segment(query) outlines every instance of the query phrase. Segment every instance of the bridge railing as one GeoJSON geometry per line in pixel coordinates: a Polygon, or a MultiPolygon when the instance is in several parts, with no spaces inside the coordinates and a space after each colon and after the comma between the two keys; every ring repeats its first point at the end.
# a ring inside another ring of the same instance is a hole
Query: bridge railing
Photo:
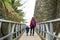
{"type": "MultiPolygon", "coordinates": [[[[55,35],[54,32],[54,26],[53,25],[56,21],[56,23],[59,22],[60,22],[60,18],[58,19],[52,20],[43,22],[37,23],[36,28],[37,31],[40,35],[42,37],[46,40],[60,40],[60,36],[55,35]],[[57,39],[54,39],[55,38],[57,39]]],[[[60,35],[60,31],[59,29],[59,34],[57,35],[60,35]]],[[[57,30],[58,30],[58,29],[57,28],[57,30]]],[[[55,31],[55,33],[56,33],[56,32],[55,31]]]]}
{"type": "Polygon", "coordinates": [[[7,29],[8,32],[8,34],[4,36],[0,37],[0,40],[3,40],[7,38],[7,40],[14,40],[12,39],[17,40],[18,37],[20,37],[25,29],[26,25],[24,24],[22,24],[18,22],[16,22],[5,20],[0,19],[0,31],[2,32],[2,30],[1,29],[6,30],[6,29],[3,29],[2,26],[3,23],[7,23],[8,25],[7,29]]]}

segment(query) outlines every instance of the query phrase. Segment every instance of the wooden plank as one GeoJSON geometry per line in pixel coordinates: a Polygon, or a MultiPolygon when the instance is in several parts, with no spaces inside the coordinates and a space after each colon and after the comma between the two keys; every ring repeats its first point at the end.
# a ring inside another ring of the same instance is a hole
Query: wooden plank
{"type": "Polygon", "coordinates": [[[34,35],[35,36],[33,36],[28,35],[27,37],[25,31],[21,38],[18,39],[21,40],[41,40],[41,38],[37,35],[36,31],[34,35]]]}

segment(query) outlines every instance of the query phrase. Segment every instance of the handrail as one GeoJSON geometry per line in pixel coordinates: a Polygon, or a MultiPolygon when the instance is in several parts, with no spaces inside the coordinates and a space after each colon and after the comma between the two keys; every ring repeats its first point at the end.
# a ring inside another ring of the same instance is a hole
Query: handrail
{"type": "Polygon", "coordinates": [[[4,22],[13,23],[23,24],[23,23],[11,21],[10,20],[6,20],[0,19],[0,22],[4,22]]]}
{"type": "Polygon", "coordinates": [[[47,21],[41,22],[39,23],[44,23],[55,22],[60,21],[60,18],[56,19],[47,21]]]}
{"type": "Polygon", "coordinates": [[[53,30],[53,23],[55,22],[59,22],[60,20],[60,18],[52,20],[41,22],[37,23],[36,28],[36,29],[40,34],[42,36],[47,40],[53,40],[54,38],[55,36],[56,38],[56,39],[60,40],[60,37],[53,34],[54,33],[53,30]],[[39,25],[39,26],[38,27],[38,25],[39,25]]]}
{"type": "Polygon", "coordinates": [[[17,36],[21,36],[21,35],[23,31],[26,31],[22,29],[25,29],[26,25],[18,22],[10,21],[9,20],[3,20],[3,19],[0,19],[0,30],[2,26],[2,23],[6,22],[5,23],[9,23],[9,25],[8,25],[8,34],[7,35],[0,38],[0,40],[6,39],[5,38],[8,38],[8,40],[12,40],[12,36],[13,36],[13,34],[16,34],[16,38],[15,39],[17,39],[17,36]],[[11,25],[12,25],[12,28],[11,28],[11,25]],[[11,30],[11,29],[13,29],[11,30]],[[12,24],[13,24],[13,25],[12,24]],[[23,26],[23,27],[22,27],[23,26]],[[15,30],[15,31],[14,30],[15,30]],[[22,31],[22,32],[21,32],[22,31]]]}

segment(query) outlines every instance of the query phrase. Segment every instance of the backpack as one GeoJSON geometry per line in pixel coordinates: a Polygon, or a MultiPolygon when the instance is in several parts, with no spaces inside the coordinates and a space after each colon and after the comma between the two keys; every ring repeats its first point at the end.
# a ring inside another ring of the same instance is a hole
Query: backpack
{"type": "Polygon", "coordinates": [[[34,25],[34,20],[32,18],[32,25],[34,25]]]}

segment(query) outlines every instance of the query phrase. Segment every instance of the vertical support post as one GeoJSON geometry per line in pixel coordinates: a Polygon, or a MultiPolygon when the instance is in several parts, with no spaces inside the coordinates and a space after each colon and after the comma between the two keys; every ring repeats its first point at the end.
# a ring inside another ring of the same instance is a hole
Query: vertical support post
{"type": "MultiPolygon", "coordinates": [[[[43,26],[43,31],[45,30],[44,27],[44,23],[43,26]]],[[[43,38],[44,36],[44,32],[43,33],[43,38]]]]}
{"type": "Polygon", "coordinates": [[[19,37],[19,23],[17,27],[18,35],[19,37]]]}
{"type": "Polygon", "coordinates": [[[43,35],[43,23],[42,25],[42,37],[43,35]]]}
{"type": "Polygon", "coordinates": [[[38,34],[40,30],[39,31],[40,27],[39,29],[39,23],[38,26],[38,34]]]}
{"type": "Polygon", "coordinates": [[[20,37],[20,33],[19,30],[20,32],[19,24],[18,25],[18,34],[20,37]]]}
{"type": "Polygon", "coordinates": [[[37,24],[37,31],[39,34],[39,24],[37,24]]]}
{"type": "Polygon", "coordinates": [[[19,36],[19,24],[17,24],[17,31],[18,31],[17,35],[19,36]]]}
{"type": "MultiPolygon", "coordinates": [[[[50,21],[50,33],[53,34],[53,25],[50,21]]],[[[53,36],[50,36],[50,40],[53,40],[53,36]]]]}
{"type": "Polygon", "coordinates": [[[1,23],[3,22],[0,22],[0,29],[1,27],[1,23]]]}
{"type": "MultiPolygon", "coordinates": [[[[14,32],[15,24],[13,24],[12,29],[12,33],[14,32]]],[[[13,36],[13,35],[14,34],[11,34],[11,40],[13,36]]]]}
{"type": "Polygon", "coordinates": [[[41,30],[41,28],[40,23],[39,25],[39,34],[41,30]]]}
{"type": "Polygon", "coordinates": [[[58,35],[59,39],[58,37],[57,40],[60,40],[60,32],[58,35]]]}
{"type": "Polygon", "coordinates": [[[16,38],[17,36],[17,29],[18,23],[16,26],[16,38]]]}
{"type": "MultiPolygon", "coordinates": [[[[9,23],[8,30],[8,34],[11,33],[11,23],[9,23]]],[[[8,38],[8,40],[12,40],[12,36],[10,35],[8,38]]]]}
{"type": "Polygon", "coordinates": [[[42,23],[41,26],[41,34],[40,34],[42,37],[42,23]]]}
{"type": "MultiPolygon", "coordinates": [[[[49,24],[45,24],[46,26],[46,31],[49,32],[48,25],[49,24]]],[[[49,34],[46,33],[46,40],[49,40],[49,34]]]]}
{"type": "Polygon", "coordinates": [[[41,34],[41,24],[39,24],[40,36],[41,34]]]}
{"type": "MultiPolygon", "coordinates": [[[[0,29],[1,29],[1,24],[2,24],[2,22],[0,22],[0,29]]],[[[2,35],[0,34],[0,35],[2,35]]],[[[0,30],[1,31],[1,30],[0,30]]]]}
{"type": "Polygon", "coordinates": [[[20,35],[21,33],[21,23],[20,25],[20,35]]]}
{"type": "Polygon", "coordinates": [[[40,25],[40,36],[41,34],[41,23],[40,25]]]}
{"type": "Polygon", "coordinates": [[[19,37],[20,35],[20,23],[19,25],[19,37]]]}

